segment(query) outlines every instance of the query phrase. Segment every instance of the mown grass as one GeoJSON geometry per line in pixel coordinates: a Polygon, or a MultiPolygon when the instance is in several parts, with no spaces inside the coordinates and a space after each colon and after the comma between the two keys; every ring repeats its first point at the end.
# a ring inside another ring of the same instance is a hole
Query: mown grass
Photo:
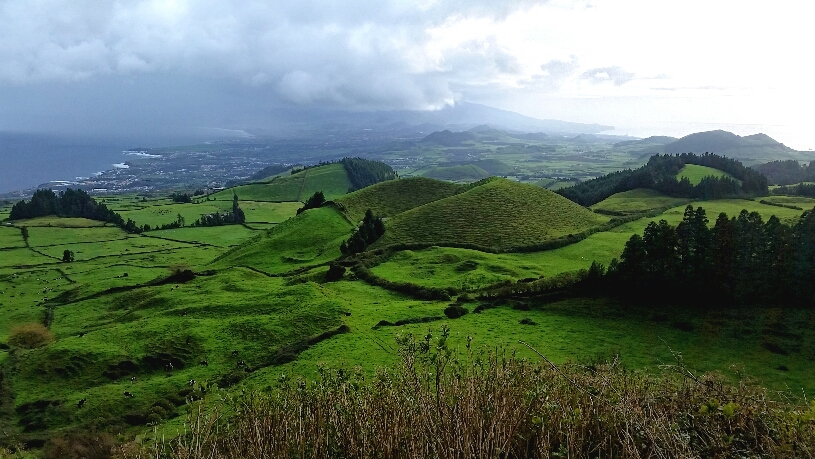
{"type": "Polygon", "coordinates": [[[724,177],[734,179],[730,174],[714,168],[699,165],[687,164],[683,168],[676,176],[677,181],[683,178],[688,178],[692,185],[698,185],[704,177],[724,177]]]}
{"type": "Polygon", "coordinates": [[[212,199],[231,201],[234,192],[240,199],[259,201],[304,201],[317,191],[322,191],[327,199],[332,199],[347,193],[352,185],[342,164],[331,164],[323,166],[310,168],[292,175],[279,177],[269,182],[243,185],[227,189],[211,195],[212,199]]]}
{"type": "Polygon", "coordinates": [[[377,246],[402,243],[461,244],[471,244],[498,249],[506,249],[537,244],[571,234],[576,234],[603,223],[608,220],[548,190],[503,179],[495,179],[454,196],[429,203],[397,215],[386,222],[387,231],[377,246]]]}
{"type": "Polygon", "coordinates": [[[376,216],[390,217],[422,205],[448,197],[452,196],[461,190],[460,186],[447,182],[419,177],[415,177],[384,182],[359,190],[335,200],[344,207],[352,221],[361,221],[367,209],[371,209],[376,216]]]}
{"type": "Polygon", "coordinates": [[[670,197],[651,189],[637,189],[615,194],[598,203],[591,207],[594,210],[617,212],[629,214],[631,213],[646,212],[650,210],[668,207],[678,206],[688,202],[688,199],[670,197]]]}

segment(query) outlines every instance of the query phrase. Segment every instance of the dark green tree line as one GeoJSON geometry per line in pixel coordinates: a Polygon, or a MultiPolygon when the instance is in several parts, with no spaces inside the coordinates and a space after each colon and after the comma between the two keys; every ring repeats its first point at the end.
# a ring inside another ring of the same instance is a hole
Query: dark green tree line
{"type": "Polygon", "coordinates": [[[633,235],[626,244],[620,259],[612,262],[606,275],[606,288],[621,295],[645,299],[663,298],[667,297],[684,300],[713,300],[722,305],[744,305],[759,304],[811,306],[815,303],[815,285],[812,281],[815,271],[815,209],[805,212],[794,226],[783,224],[775,215],[765,222],[759,213],[743,210],[737,217],[729,218],[724,212],[718,216],[712,228],[708,227],[708,219],[703,208],[687,206],[683,219],[677,226],[671,226],[664,220],[649,223],[642,235],[633,235]]]}
{"type": "Polygon", "coordinates": [[[382,219],[373,215],[372,211],[368,208],[362,223],[355,233],[348,240],[343,242],[340,247],[341,252],[345,255],[360,253],[366,250],[366,248],[380,238],[385,232],[385,227],[382,219]]]}
{"type": "Polygon", "coordinates": [[[699,155],[686,153],[678,155],[655,155],[650,158],[647,164],[637,169],[616,172],[556,191],[563,196],[583,206],[589,206],[597,203],[614,194],[639,188],[647,188],[659,191],[669,196],[697,199],[716,199],[728,197],[745,197],[764,196],[768,195],[767,179],[758,172],[743,166],[739,161],[709,153],[699,155]],[[677,180],[676,176],[686,164],[691,164],[716,168],[733,176],[736,180],[726,177],[707,177],[694,187],[687,179],[677,180]]]}

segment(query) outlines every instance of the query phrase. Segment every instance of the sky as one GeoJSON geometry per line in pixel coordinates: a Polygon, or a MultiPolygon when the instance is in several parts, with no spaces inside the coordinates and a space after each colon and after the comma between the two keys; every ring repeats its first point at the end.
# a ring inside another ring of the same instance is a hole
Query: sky
{"type": "Polygon", "coordinates": [[[616,133],[642,136],[656,134],[683,135],[700,130],[724,128],[740,134],[766,133],[797,149],[815,148],[812,78],[810,22],[804,2],[629,0],[422,0],[411,2],[391,0],[330,1],[310,0],[144,0],[118,1],[0,0],[0,131],[45,131],[151,133],[183,126],[211,129],[245,129],[256,119],[269,116],[271,106],[328,107],[356,110],[432,110],[462,102],[480,103],[540,118],[613,125],[616,133]]]}

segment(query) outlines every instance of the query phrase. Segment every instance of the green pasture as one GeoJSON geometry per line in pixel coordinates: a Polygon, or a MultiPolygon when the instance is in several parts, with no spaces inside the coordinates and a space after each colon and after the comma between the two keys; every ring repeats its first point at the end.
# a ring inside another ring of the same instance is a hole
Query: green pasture
{"type": "Polygon", "coordinates": [[[759,199],[778,204],[795,206],[800,207],[805,210],[811,210],[815,205],[815,198],[812,198],[800,196],[786,196],[781,195],[777,196],[770,196],[761,198],[759,199]]]}
{"type": "Polygon", "coordinates": [[[249,229],[241,225],[225,225],[224,226],[193,228],[186,227],[166,230],[152,231],[142,235],[151,238],[159,238],[177,241],[184,241],[192,244],[211,245],[221,247],[230,247],[238,245],[242,242],[258,233],[249,229]]]}
{"type": "Polygon", "coordinates": [[[109,226],[107,223],[99,221],[82,218],[59,217],[53,216],[45,216],[32,219],[16,220],[11,222],[16,226],[39,227],[74,228],[83,228],[109,226]]]}
{"type": "Polygon", "coordinates": [[[236,363],[242,360],[253,369],[269,365],[269,354],[281,346],[338,327],[343,305],[322,293],[322,287],[316,284],[306,284],[284,287],[284,280],[269,277],[238,267],[182,284],[146,287],[63,305],[56,308],[52,330],[57,336],[57,342],[45,348],[18,353],[16,361],[17,373],[13,383],[16,405],[39,400],[61,400],[65,403],[51,414],[53,423],[88,422],[97,418],[120,417],[122,413],[149,410],[151,403],[162,399],[177,400],[191,379],[203,382],[216,380],[230,373],[246,373],[236,363]],[[170,372],[160,363],[147,365],[145,359],[161,355],[176,363],[170,372]],[[81,411],[76,408],[76,402],[83,397],[89,401],[81,411]],[[134,369],[107,376],[117,366],[134,369]],[[126,390],[135,396],[130,399],[121,396],[126,390]],[[198,365],[200,360],[207,360],[208,366],[198,365]]]}
{"type": "Polygon", "coordinates": [[[446,243],[466,243],[495,248],[504,248],[531,245],[571,234],[579,233],[608,220],[548,190],[503,179],[495,179],[460,194],[433,202],[396,215],[385,222],[387,230],[376,246],[403,243],[430,243],[442,245],[446,243]]]}
{"type": "MultiPolygon", "coordinates": [[[[434,247],[423,250],[398,252],[386,262],[372,269],[375,274],[392,281],[408,279],[413,283],[424,286],[441,287],[451,286],[466,290],[474,290],[502,280],[519,280],[528,278],[549,277],[565,272],[586,269],[595,261],[608,265],[613,258],[619,258],[628,239],[634,234],[641,234],[648,223],[664,219],[674,226],[683,220],[685,205],[670,209],[656,217],[639,219],[602,232],[596,233],[579,242],[556,249],[539,252],[491,254],[473,250],[443,247],[434,247]]],[[[729,217],[734,217],[743,209],[760,213],[765,221],[775,214],[783,221],[792,222],[800,216],[801,211],[763,204],[747,200],[720,200],[690,203],[696,208],[700,206],[705,209],[711,227],[721,212],[727,213],[729,217]]]]}
{"type": "Polygon", "coordinates": [[[31,247],[41,248],[69,244],[82,244],[121,240],[127,238],[128,234],[119,228],[114,226],[92,227],[34,227],[28,226],[29,239],[29,243],[31,247]]]}
{"type": "Polygon", "coordinates": [[[594,210],[630,213],[645,212],[654,209],[683,205],[691,200],[680,198],[675,198],[667,196],[655,190],[641,188],[615,194],[596,204],[591,207],[594,210]]]}
{"type": "Polygon", "coordinates": [[[268,182],[243,185],[227,189],[214,194],[209,197],[218,200],[232,200],[233,193],[238,195],[239,199],[257,201],[298,201],[302,202],[318,191],[322,191],[327,199],[332,199],[347,193],[352,185],[342,164],[331,164],[307,169],[289,176],[279,176],[268,182]]]}
{"type": "Polygon", "coordinates": [[[491,174],[480,167],[470,164],[465,165],[445,166],[435,166],[428,169],[423,172],[423,177],[459,182],[470,182],[479,180],[490,176],[491,174]]]}
{"type": "MultiPolygon", "coordinates": [[[[5,343],[14,325],[44,321],[50,308],[56,342],[40,349],[0,351],[0,366],[12,388],[14,410],[36,402],[59,401],[50,408],[15,417],[7,426],[20,430],[39,418],[48,426],[25,434],[42,439],[65,427],[104,423],[124,432],[140,432],[153,428],[124,420],[152,415],[150,422],[174,422],[169,416],[183,412],[185,396],[206,381],[230,390],[277,385],[281,375],[315,377],[319,365],[361,367],[367,375],[398,360],[394,337],[400,333],[437,334],[442,324],[451,327],[451,343],[463,356],[468,335],[473,337],[473,353],[499,348],[526,358],[539,358],[517,340],[527,342],[556,363],[597,361],[619,356],[622,364],[636,371],[658,372],[662,363],[672,363],[670,350],[681,352],[689,368],[699,372],[718,371],[735,380],[739,374],[754,377],[768,388],[815,395],[815,380],[810,374],[815,355],[815,315],[810,311],[775,310],[718,312],[667,307],[657,297],[654,307],[641,309],[607,300],[573,299],[546,304],[505,302],[475,314],[479,302],[463,303],[470,313],[453,321],[443,316],[449,301],[424,301],[369,285],[348,274],[339,282],[325,282],[326,265],[340,256],[339,247],[368,208],[387,218],[382,246],[395,242],[465,242],[500,247],[540,242],[600,225],[609,220],[542,188],[501,179],[465,186],[423,178],[387,181],[336,199],[339,205],[312,209],[293,216],[301,204],[241,200],[249,224],[204,228],[183,228],[128,235],[117,228],[82,219],[43,218],[26,221],[32,248],[25,248],[19,228],[0,226],[0,343],[5,343]],[[276,363],[272,359],[293,344],[344,325],[351,330],[289,355],[291,363],[276,363]],[[199,275],[188,282],[155,283],[177,270],[190,268],[199,275]],[[401,326],[375,327],[381,321],[420,320],[431,316],[444,319],[401,326]],[[60,262],[64,250],[74,251],[75,262],[60,262]],[[767,342],[785,350],[786,355],[769,352],[767,342]],[[87,404],[80,411],[76,403],[85,397],[87,404]],[[163,362],[177,362],[170,371],[163,362]],[[254,371],[246,373],[240,360],[254,371]],[[535,325],[519,323],[529,318],[535,325]]],[[[592,235],[577,243],[544,252],[496,254],[446,247],[397,252],[371,271],[388,280],[474,292],[493,283],[551,276],[588,267],[594,259],[605,264],[620,254],[630,235],[641,232],[649,222],[664,219],[673,225],[681,221],[686,206],[679,204],[656,217],[644,218],[592,235]]],[[[172,222],[178,213],[231,208],[231,191],[222,201],[172,205],[164,198],[144,202],[133,196],[112,201],[140,224],[172,222]]],[[[711,226],[721,211],[735,217],[743,209],[793,222],[802,211],[742,200],[692,202],[706,209],[711,226]]],[[[597,204],[621,213],[660,208],[675,202],[659,194],[634,189],[597,204]]],[[[815,200],[775,196],[769,201],[811,209],[815,200]]],[[[307,184],[307,169],[298,179],[307,184]]]]}
{"type": "Polygon", "coordinates": [[[13,248],[25,247],[25,243],[20,228],[2,225],[0,228],[0,249],[13,248]]]}
{"type": "Polygon", "coordinates": [[[270,273],[282,273],[304,267],[328,262],[340,256],[339,245],[350,236],[355,227],[334,207],[327,206],[309,210],[276,226],[265,234],[261,234],[229,252],[215,263],[216,266],[249,266],[270,273]]]}
{"type": "Polygon", "coordinates": [[[684,178],[688,178],[692,185],[697,185],[706,177],[724,177],[734,179],[730,174],[714,168],[699,165],[687,164],[682,169],[676,176],[676,180],[681,180],[684,178]]]}
{"type": "Polygon", "coordinates": [[[352,221],[361,221],[367,209],[371,209],[375,215],[383,217],[390,217],[413,208],[454,195],[460,191],[461,187],[448,182],[418,177],[386,181],[373,185],[338,198],[336,202],[343,206],[352,221]]]}
{"type": "Polygon", "coordinates": [[[637,371],[660,372],[659,365],[675,363],[670,351],[681,352],[688,368],[696,372],[718,371],[733,380],[743,377],[755,378],[772,390],[815,393],[815,381],[808,372],[815,355],[815,340],[805,334],[815,323],[815,315],[810,311],[771,310],[750,315],[745,319],[723,312],[697,313],[693,311],[665,310],[662,318],[608,300],[574,299],[548,304],[532,304],[530,310],[517,309],[508,303],[479,313],[472,313],[478,303],[465,304],[470,313],[461,318],[391,327],[374,327],[382,320],[393,322],[401,319],[442,316],[446,303],[413,300],[357,282],[342,281],[325,285],[324,289],[338,293],[350,314],[342,319],[352,331],[322,342],[303,352],[295,362],[279,367],[266,368],[252,375],[248,382],[262,386],[275,385],[282,374],[313,378],[319,365],[351,369],[357,365],[370,375],[377,367],[390,366],[399,359],[394,338],[398,334],[412,333],[420,339],[429,332],[436,336],[443,325],[451,327],[451,343],[461,357],[465,355],[467,337],[471,336],[475,354],[497,349],[531,359],[540,358],[518,341],[524,341],[556,363],[606,361],[619,356],[622,365],[637,371]],[[760,344],[768,339],[767,328],[770,323],[796,336],[783,344],[790,349],[798,349],[785,356],[771,353],[760,344]],[[529,318],[535,325],[523,325],[519,321],[529,318]],[[787,366],[787,371],[778,370],[781,365],[787,366]]]}

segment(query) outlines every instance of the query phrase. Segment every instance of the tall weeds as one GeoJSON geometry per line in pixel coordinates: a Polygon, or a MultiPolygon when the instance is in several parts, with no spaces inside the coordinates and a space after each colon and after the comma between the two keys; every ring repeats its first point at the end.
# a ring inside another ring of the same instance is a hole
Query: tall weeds
{"type": "Polygon", "coordinates": [[[813,457],[815,453],[815,404],[772,401],[765,389],[742,382],[734,385],[714,376],[697,376],[683,366],[680,359],[661,377],[624,370],[616,361],[588,366],[571,364],[557,366],[544,359],[536,363],[497,351],[475,352],[470,346],[460,355],[448,349],[446,328],[438,335],[418,339],[410,335],[400,337],[401,364],[392,369],[382,369],[369,381],[360,370],[323,369],[317,382],[282,380],[280,388],[271,393],[253,392],[215,403],[212,399],[192,406],[186,434],[174,440],[145,447],[123,447],[121,457],[132,458],[366,458],[570,458],[813,457]]]}

